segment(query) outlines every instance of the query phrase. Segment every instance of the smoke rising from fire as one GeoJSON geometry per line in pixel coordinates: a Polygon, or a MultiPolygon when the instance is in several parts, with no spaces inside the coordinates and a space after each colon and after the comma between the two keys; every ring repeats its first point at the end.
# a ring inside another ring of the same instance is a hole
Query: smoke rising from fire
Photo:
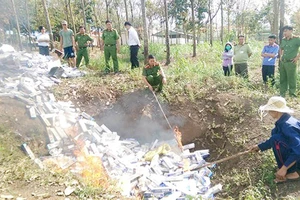
{"type": "MultiPolygon", "coordinates": [[[[121,137],[122,139],[129,138],[134,138],[142,144],[146,143],[150,143],[156,140],[163,141],[170,140],[174,139],[174,135],[173,130],[170,129],[154,97],[152,93],[146,89],[142,89],[134,92],[126,94],[119,98],[114,105],[112,109],[108,109],[104,112],[99,115],[100,116],[95,116],[97,123],[104,124],[108,127],[113,131],[117,132],[121,137]]],[[[163,109],[167,116],[169,121],[172,126],[180,126],[184,124],[184,119],[181,117],[172,115],[168,106],[164,104],[162,104],[163,109]]]]}

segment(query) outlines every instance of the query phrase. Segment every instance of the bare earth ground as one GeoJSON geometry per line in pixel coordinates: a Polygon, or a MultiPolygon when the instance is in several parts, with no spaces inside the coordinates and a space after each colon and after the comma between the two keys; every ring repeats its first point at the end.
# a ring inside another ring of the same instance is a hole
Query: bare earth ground
{"type": "MultiPolygon", "coordinates": [[[[210,149],[211,155],[209,160],[214,161],[245,150],[251,145],[268,138],[273,122],[268,117],[264,122],[260,122],[254,109],[266,101],[246,99],[235,94],[215,91],[211,91],[204,97],[191,102],[179,97],[178,102],[170,105],[162,103],[163,108],[172,126],[178,125],[183,135],[183,144],[193,142],[197,145],[195,149],[210,149]]],[[[1,130],[1,145],[9,146],[11,151],[0,153],[0,194],[11,194],[15,196],[20,196],[30,199],[46,198],[51,199],[65,199],[56,195],[57,191],[64,190],[64,178],[48,175],[43,177],[43,173],[32,163],[18,147],[26,141],[37,155],[47,155],[45,146],[47,139],[44,127],[39,119],[30,120],[24,104],[13,99],[0,97],[0,124],[10,129],[9,135],[1,130]],[[21,174],[17,174],[17,166],[19,165],[32,172],[27,174],[23,169],[21,174]],[[47,194],[47,197],[36,197],[31,194],[47,194]]],[[[103,87],[100,93],[94,98],[84,98],[83,94],[87,92],[85,88],[77,88],[78,93],[73,94],[74,83],[67,80],[60,86],[60,91],[66,91],[59,98],[72,101],[83,110],[92,115],[99,124],[104,124],[124,138],[133,137],[142,143],[151,142],[156,139],[163,140],[170,140],[173,136],[154,97],[148,90],[142,89],[125,94],[103,87]]],[[[245,156],[220,164],[215,170],[214,183],[222,182],[226,188],[226,178],[236,169],[255,171],[257,165],[261,163],[258,158],[263,154],[255,156],[245,156]]],[[[274,194],[274,200],[289,196],[300,198],[300,182],[278,185],[274,194]]],[[[246,180],[244,185],[237,185],[229,191],[224,191],[220,196],[222,200],[230,196],[237,198],[240,191],[248,185],[248,179],[258,180],[254,171],[247,177],[241,177],[246,180]]],[[[0,73],[9,73],[7,70],[0,73]]]]}

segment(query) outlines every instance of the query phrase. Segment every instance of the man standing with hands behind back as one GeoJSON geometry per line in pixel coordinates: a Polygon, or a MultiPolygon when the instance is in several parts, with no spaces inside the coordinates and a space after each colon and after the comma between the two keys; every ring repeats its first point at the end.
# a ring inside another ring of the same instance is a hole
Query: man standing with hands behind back
{"type": "Polygon", "coordinates": [[[71,67],[75,67],[76,66],[75,57],[75,48],[76,44],[75,43],[74,34],[72,30],[68,28],[66,20],[62,21],[62,25],[63,29],[59,32],[60,38],[60,44],[61,48],[60,50],[64,49],[64,59],[67,59],[71,67]]]}
{"type": "Polygon", "coordinates": [[[105,71],[106,74],[110,73],[111,70],[109,64],[110,57],[112,57],[114,70],[114,73],[117,74],[119,73],[119,69],[118,62],[117,53],[118,53],[120,48],[119,39],[119,35],[117,31],[117,30],[112,28],[112,22],[109,20],[108,20],[104,23],[106,23],[106,29],[103,31],[102,36],[101,45],[101,49],[105,48],[104,49],[104,53],[106,66],[105,71]]]}
{"type": "Polygon", "coordinates": [[[128,31],[128,44],[130,48],[130,53],[131,69],[133,69],[139,67],[139,63],[137,55],[138,55],[138,52],[140,45],[141,47],[140,42],[137,32],[132,26],[130,22],[125,22],[124,26],[125,26],[128,31]]]}
{"type": "Polygon", "coordinates": [[[82,58],[83,57],[84,57],[85,63],[88,68],[89,62],[89,53],[87,48],[89,45],[88,41],[89,42],[92,43],[93,41],[93,40],[89,35],[85,33],[85,28],[84,26],[80,26],[79,28],[79,32],[75,37],[75,41],[77,44],[77,52],[76,67],[78,68],[80,65],[82,58]]]}
{"type": "Polygon", "coordinates": [[[297,71],[297,61],[299,60],[300,56],[298,52],[300,45],[300,38],[296,36],[293,35],[293,27],[289,26],[284,26],[282,29],[284,37],[281,42],[280,47],[280,57],[281,55],[280,62],[280,66],[279,70],[280,74],[280,95],[285,98],[285,94],[287,90],[288,88],[289,90],[289,95],[292,97],[296,97],[296,93],[297,71]]]}
{"type": "Polygon", "coordinates": [[[235,74],[238,75],[239,75],[245,78],[248,78],[248,60],[252,54],[252,52],[248,44],[246,43],[245,42],[245,38],[243,35],[239,35],[238,38],[239,41],[237,45],[235,45],[234,50],[234,64],[235,74]]]}

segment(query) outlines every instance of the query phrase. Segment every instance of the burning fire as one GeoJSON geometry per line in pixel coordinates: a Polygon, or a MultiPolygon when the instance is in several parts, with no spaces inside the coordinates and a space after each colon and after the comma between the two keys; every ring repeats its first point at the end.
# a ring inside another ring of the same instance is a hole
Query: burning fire
{"type": "Polygon", "coordinates": [[[88,150],[85,145],[85,142],[79,139],[76,141],[75,139],[74,141],[78,148],[78,149],[74,151],[74,155],[77,157],[78,165],[79,163],[80,172],[84,182],[88,185],[95,186],[107,187],[109,186],[108,177],[102,164],[102,160],[99,156],[89,155],[88,150]]]}
{"type": "Polygon", "coordinates": [[[182,150],[183,150],[182,137],[182,133],[178,130],[180,129],[176,126],[175,126],[174,130],[176,141],[177,139],[178,147],[182,150]]]}
{"type": "MultiPolygon", "coordinates": [[[[178,146],[181,150],[182,152],[183,150],[182,137],[182,133],[180,132],[178,127],[176,126],[175,126],[174,130],[176,141],[177,139],[178,146]]],[[[187,159],[183,159],[183,171],[190,171],[190,161],[187,159]]]]}
{"type": "Polygon", "coordinates": [[[96,156],[92,156],[87,154],[85,148],[81,148],[83,149],[74,152],[77,158],[79,165],[82,170],[81,171],[81,175],[84,181],[87,185],[98,186],[107,187],[109,186],[107,174],[106,174],[105,170],[102,165],[102,161],[100,157],[96,156]]]}

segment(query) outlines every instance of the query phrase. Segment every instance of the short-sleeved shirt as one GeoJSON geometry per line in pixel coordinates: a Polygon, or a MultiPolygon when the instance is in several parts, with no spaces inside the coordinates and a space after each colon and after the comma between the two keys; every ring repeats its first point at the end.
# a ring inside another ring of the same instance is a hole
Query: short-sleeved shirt
{"type": "Polygon", "coordinates": [[[284,51],[282,57],[282,59],[291,60],[295,58],[297,56],[299,47],[300,47],[300,38],[294,36],[290,39],[283,38],[281,44],[280,43],[280,48],[284,51]]]}
{"type": "Polygon", "coordinates": [[[37,37],[38,45],[41,46],[47,46],[45,47],[49,46],[50,38],[48,33],[44,33],[43,35],[43,33],[39,33],[37,37]],[[43,42],[40,42],[41,39],[43,42]],[[44,42],[47,41],[49,42],[44,42]]]}
{"type": "Polygon", "coordinates": [[[249,54],[252,54],[252,52],[249,45],[245,43],[246,44],[241,45],[237,44],[236,46],[235,44],[234,51],[234,61],[236,64],[247,63],[249,56],[249,54]]]}
{"type": "Polygon", "coordinates": [[[263,63],[261,64],[269,66],[274,66],[276,61],[277,56],[279,51],[279,47],[278,45],[274,43],[273,45],[265,45],[262,51],[262,53],[267,53],[276,55],[275,56],[274,58],[268,57],[264,57],[263,59],[263,63]]]}
{"type": "Polygon", "coordinates": [[[116,29],[110,29],[112,30],[105,29],[102,34],[102,39],[104,42],[104,44],[111,45],[116,44],[116,40],[120,39],[119,38],[119,35],[116,29]]]}
{"type": "Polygon", "coordinates": [[[159,65],[156,65],[152,67],[147,67],[150,65],[146,65],[143,69],[142,75],[144,76],[148,76],[153,75],[151,76],[155,77],[159,76],[159,72],[161,69],[159,65]]]}
{"type": "Polygon", "coordinates": [[[64,48],[68,47],[73,46],[72,37],[73,35],[74,37],[74,34],[72,30],[70,29],[66,30],[67,31],[61,30],[59,33],[59,34],[63,39],[63,48],[64,48]]]}
{"type": "Polygon", "coordinates": [[[81,48],[86,47],[86,43],[89,41],[93,41],[93,39],[87,34],[82,34],[78,33],[75,38],[75,42],[79,43],[78,44],[78,47],[81,48]]]}

